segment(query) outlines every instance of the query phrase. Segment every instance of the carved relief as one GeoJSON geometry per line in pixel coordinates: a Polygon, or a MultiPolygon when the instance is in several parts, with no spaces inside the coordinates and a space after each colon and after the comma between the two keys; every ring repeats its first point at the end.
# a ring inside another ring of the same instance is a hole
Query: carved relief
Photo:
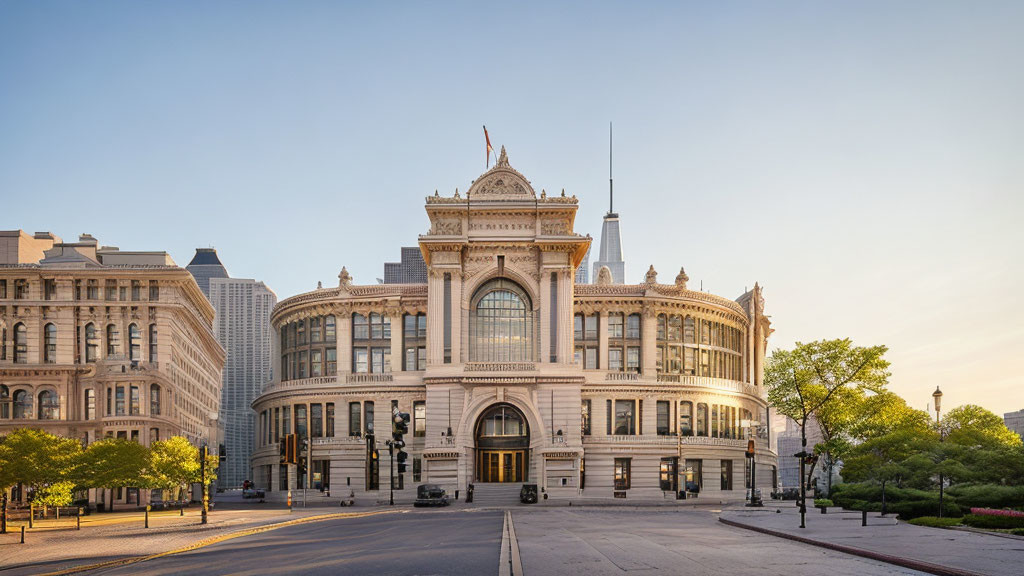
{"type": "Polygon", "coordinates": [[[433,223],[430,233],[436,235],[462,235],[462,224],[461,219],[439,219],[433,223]]]}

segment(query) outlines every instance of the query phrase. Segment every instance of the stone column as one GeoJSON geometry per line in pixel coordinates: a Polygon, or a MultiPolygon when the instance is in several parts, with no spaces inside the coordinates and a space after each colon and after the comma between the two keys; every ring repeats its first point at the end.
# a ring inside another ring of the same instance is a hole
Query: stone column
{"type": "Polygon", "coordinates": [[[598,328],[599,350],[599,369],[604,370],[608,370],[608,350],[609,346],[608,337],[608,321],[609,311],[601,311],[599,317],[598,328]]]}
{"type": "Polygon", "coordinates": [[[574,302],[573,277],[574,271],[570,268],[560,271],[558,278],[558,336],[557,353],[559,364],[570,364],[573,360],[573,316],[574,302]]]}
{"type": "MultiPolygon", "coordinates": [[[[336,317],[337,333],[337,340],[338,374],[349,373],[352,371],[352,316],[350,311],[344,311],[342,315],[336,317]]],[[[340,377],[338,381],[343,381],[340,377]]]]}
{"type": "Polygon", "coordinates": [[[451,338],[451,360],[452,364],[460,364],[465,361],[462,356],[462,313],[463,284],[461,269],[452,269],[451,271],[451,327],[452,331],[451,338]]]}
{"type": "MultiPolygon", "coordinates": [[[[551,297],[551,287],[550,280],[553,269],[541,267],[541,279],[539,283],[540,300],[539,319],[540,332],[538,357],[535,359],[539,363],[546,363],[550,362],[551,340],[552,336],[551,311],[553,305],[557,306],[561,302],[553,303],[551,297]]],[[[556,341],[556,355],[558,354],[557,343],[556,341]]]]}
{"type": "Polygon", "coordinates": [[[642,341],[641,354],[641,368],[642,372],[645,377],[656,378],[656,359],[657,337],[657,316],[654,314],[647,314],[646,311],[641,316],[641,337],[642,341]]]}
{"type": "Polygon", "coordinates": [[[403,315],[400,308],[391,312],[389,315],[391,326],[391,372],[398,372],[402,371],[404,359],[403,341],[404,333],[403,315]]]}

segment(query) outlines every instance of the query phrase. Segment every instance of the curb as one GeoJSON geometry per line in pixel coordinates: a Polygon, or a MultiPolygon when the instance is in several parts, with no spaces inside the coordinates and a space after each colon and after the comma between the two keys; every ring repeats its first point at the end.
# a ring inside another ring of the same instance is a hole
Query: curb
{"type": "Polygon", "coordinates": [[[770,529],[748,525],[719,517],[719,522],[731,526],[758,532],[777,537],[833,550],[911,569],[926,572],[940,576],[986,576],[980,573],[944,566],[933,564],[911,559],[898,557],[853,547],[820,541],[770,529]]]}
{"type": "Polygon", "coordinates": [[[240,530],[205,539],[183,547],[163,552],[77,566],[53,572],[45,573],[39,576],[62,576],[101,569],[118,567],[191,551],[229,540],[261,533],[296,525],[327,520],[345,518],[357,518],[399,512],[388,510],[378,511],[350,513],[337,513],[312,516],[240,530]]]}

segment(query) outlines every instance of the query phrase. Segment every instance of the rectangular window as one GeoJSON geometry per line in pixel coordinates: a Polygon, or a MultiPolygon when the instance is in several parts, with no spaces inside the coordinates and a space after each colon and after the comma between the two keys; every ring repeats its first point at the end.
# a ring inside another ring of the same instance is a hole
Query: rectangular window
{"type": "Polygon", "coordinates": [[[719,437],[719,407],[716,403],[716,405],[712,405],[711,420],[711,437],[715,438],[719,437]]]}
{"type": "Polygon", "coordinates": [[[413,426],[414,437],[425,437],[426,426],[425,401],[417,401],[413,403],[413,417],[414,421],[413,426]]]}
{"type": "Polygon", "coordinates": [[[415,347],[407,347],[405,353],[405,361],[404,370],[412,371],[417,369],[417,353],[415,347]]]}
{"type": "Polygon", "coordinates": [[[733,462],[730,460],[721,460],[721,490],[725,491],[733,489],[732,476],[733,478],[733,462]]]}
{"type": "Polygon", "coordinates": [[[310,353],[311,362],[310,371],[310,377],[317,377],[323,375],[323,367],[322,350],[313,350],[310,353]]]}
{"type": "Polygon", "coordinates": [[[297,356],[297,377],[300,379],[307,377],[307,373],[308,353],[305,351],[300,351],[297,356]]]}
{"type": "Polygon", "coordinates": [[[291,423],[291,412],[290,407],[286,406],[282,408],[282,430],[281,435],[287,435],[293,433],[291,423]]]}
{"type": "Polygon", "coordinates": [[[371,400],[364,402],[364,414],[365,434],[371,434],[374,430],[374,404],[371,400]]]}
{"type": "Polygon", "coordinates": [[[110,301],[115,301],[117,298],[117,285],[116,281],[112,280],[107,280],[105,283],[105,291],[104,289],[105,300],[110,301]]]}
{"type": "Polygon", "coordinates": [[[129,393],[130,391],[130,415],[140,415],[140,391],[138,386],[130,386],[129,393]]]}
{"type": "Polygon", "coordinates": [[[279,406],[274,409],[274,442],[276,443],[280,442],[281,430],[281,411],[279,406]]]}
{"type": "Polygon", "coordinates": [[[321,317],[314,317],[310,319],[310,324],[309,328],[310,336],[310,343],[318,343],[322,341],[321,317]]]}
{"type": "Polygon", "coordinates": [[[685,489],[690,492],[699,492],[703,486],[702,467],[702,459],[686,459],[685,464],[684,476],[685,484],[685,489]]]}
{"type": "Polygon", "coordinates": [[[131,301],[137,301],[141,300],[141,282],[136,280],[131,280],[131,301]]]}
{"type": "Polygon", "coordinates": [[[620,313],[610,313],[608,319],[608,334],[609,338],[617,338],[621,339],[623,337],[624,329],[623,315],[620,313]]]}
{"type": "Polygon", "coordinates": [[[627,348],[626,361],[626,371],[637,373],[640,371],[640,348],[638,347],[632,346],[627,348]]]}
{"type": "Polygon", "coordinates": [[[574,340],[584,340],[584,316],[580,314],[574,315],[574,340]]]}
{"type": "Polygon", "coordinates": [[[107,388],[106,393],[107,391],[106,406],[106,415],[109,416],[113,415],[112,406],[112,400],[113,392],[112,388],[107,388]]]}
{"type": "Polygon", "coordinates": [[[328,315],[325,320],[325,340],[328,342],[336,342],[336,320],[334,315],[328,315]]]}
{"type": "Polygon", "coordinates": [[[310,405],[310,413],[311,435],[312,438],[319,438],[323,437],[323,420],[322,405],[318,403],[310,405]]]}
{"type": "Polygon", "coordinates": [[[337,372],[337,355],[336,348],[329,348],[325,349],[326,359],[325,376],[334,376],[337,372]]]}
{"type": "Polygon", "coordinates": [[[626,333],[626,338],[631,339],[638,339],[641,337],[640,324],[640,314],[632,314],[627,318],[626,333]]]}
{"type": "Polygon", "coordinates": [[[87,389],[85,392],[85,420],[92,420],[96,419],[96,401],[95,390],[91,389],[87,389]]]}
{"type": "Polygon", "coordinates": [[[426,347],[422,346],[417,349],[418,358],[417,363],[417,370],[424,371],[426,368],[426,347]]]}
{"type": "Polygon", "coordinates": [[[630,488],[630,478],[631,458],[614,458],[614,490],[626,490],[630,488]]]}
{"type": "MultiPolygon", "coordinates": [[[[0,279],[0,299],[7,299],[7,279],[0,279]]],[[[79,286],[80,281],[76,279],[76,286],[79,286]]],[[[76,299],[80,299],[77,296],[76,299]]]]}
{"type": "Polygon", "coordinates": [[[360,340],[364,340],[369,338],[369,328],[366,316],[357,313],[353,315],[352,323],[353,329],[353,339],[360,340]]]}
{"type": "Polygon", "coordinates": [[[622,371],[623,367],[622,356],[622,348],[609,348],[608,353],[608,369],[611,371],[622,371]]]}
{"type": "Polygon", "coordinates": [[[307,407],[303,404],[294,405],[295,419],[295,432],[300,440],[307,437],[307,407]]]}
{"type": "Polygon", "coordinates": [[[326,437],[335,437],[335,407],[334,403],[326,403],[326,437]]]}
{"type": "Polygon", "coordinates": [[[680,435],[685,436],[693,436],[692,421],[692,403],[685,401],[680,403],[679,410],[679,417],[680,435]]]}
{"type": "Polygon", "coordinates": [[[349,436],[360,436],[362,431],[361,424],[361,407],[359,402],[349,402],[349,436]]]}
{"type": "Polygon", "coordinates": [[[120,416],[125,415],[125,391],[124,386],[116,386],[116,394],[115,398],[116,402],[116,415],[120,416]]]}
{"type": "Polygon", "coordinates": [[[56,299],[57,292],[56,285],[56,281],[52,279],[45,279],[44,282],[44,300],[52,300],[56,299]]]}
{"type": "Polygon", "coordinates": [[[299,319],[296,323],[296,341],[298,345],[302,345],[307,343],[306,334],[306,327],[304,319],[299,319]]]}
{"type": "Polygon", "coordinates": [[[678,457],[670,457],[668,458],[662,458],[660,462],[659,477],[659,481],[660,489],[664,491],[670,491],[675,492],[677,489],[677,469],[678,457]]]}
{"type": "Polygon", "coordinates": [[[371,371],[373,373],[391,373],[390,352],[390,347],[385,348],[381,347],[376,347],[371,349],[371,358],[372,362],[371,371]]]}
{"type": "Polygon", "coordinates": [[[598,349],[595,347],[587,347],[584,351],[584,369],[597,369],[598,365],[598,349]]]}
{"type": "Polygon", "coordinates": [[[587,436],[591,434],[591,409],[592,403],[590,399],[583,399],[581,406],[581,435],[587,436]]]}
{"type": "Polygon", "coordinates": [[[87,287],[86,291],[88,300],[99,300],[99,291],[98,280],[87,280],[87,287]]]}
{"type": "Polygon", "coordinates": [[[614,435],[635,435],[636,432],[635,409],[636,402],[633,400],[615,400],[615,428],[614,435]]]}
{"type": "Polygon", "coordinates": [[[584,336],[586,340],[595,340],[599,337],[597,336],[598,328],[598,319],[597,315],[585,316],[585,332],[584,336]]]}
{"type": "Polygon", "coordinates": [[[353,356],[354,365],[353,369],[355,373],[368,373],[368,352],[366,348],[353,348],[354,355],[353,356]]]}
{"type": "Polygon", "coordinates": [[[657,401],[656,408],[656,418],[657,416],[656,431],[657,435],[665,436],[671,434],[670,423],[670,402],[666,401],[657,401]]]}

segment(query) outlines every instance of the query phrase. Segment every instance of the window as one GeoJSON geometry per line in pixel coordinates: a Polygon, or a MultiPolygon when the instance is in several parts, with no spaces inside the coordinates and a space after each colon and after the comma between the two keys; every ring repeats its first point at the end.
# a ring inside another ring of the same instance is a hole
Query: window
{"type": "Polygon", "coordinates": [[[323,437],[323,421],[322,404],[310,404],[310,413],[311,437],[316,438],[323,437]]]}
{"type": "Polygon", "coordinates": [[[0,279],[0,299],[7,299],[7,279],[0,279]]]}
{"type": "Polygon", "coordinates": [[[328,342],[336,342],[336,321],[335,316],[331,315],[327,315],[325,319],[325,340],[328,342]]]}
{"type": "Polygon", "coordinates": [[[353,357],[354,367],[353,369],[355,373],[368,373],[368,352],[366,348],[355,348],[353,357]]]}
{"type": "Polygon", "coordinates": [[[615,422],[614,435],[634,435],[636,428],[634,414],[636,402],[633,400],[615,400],[615,415],[614,413],[615,422]]]}
{"type": "Polygon", "coordinates": [[[310,377],[316,377],[321,376],[323,372],[323,357],[321,350],[312,350],[310,353],[310,377]]]}
{"type": "Polygon", "coordinates": [[[581,405],[581,434],[586,436],[591,434],[591,413],[592,401],[589,399],[583,399],[581,405]]]}
{"type": "Polygon", "coordinates": [[[6,326],[0,326],[0,360],[7,360],[7,341],[8,335],[6,326]]]}
{"type": "Polygon", "coordinates": [[[149,362],[153,363],[157,362],[158,356],[158,339],[157,324],[150,324],[149,329],[149,362]]]}
{"type": "Polygon", "coordinates": [[[155,416],[160,415],[161,411],[161,387],[156,384],[152,384],[150,388],[150,415],[155,416]]]}
{"type": "Polygon", "coordinates": [[[139,386],[133,385],[129,387],[130,413],[132,415],[137,415],[141,414],[141,405],[140,390],[139,386]]]}
{"type": "Polygon", "coordinates": [[[720,422],[719,405],[715,404],[711,406],[711,437],[715,438],[719,438],[719,428],[720,422]]]}
{"type": "Polygon", "coordinates": [[[614,458],[614,490],[626,490],[630,488],[630,478],[631,458],[614,458]]]}
{"type": "Polygon", "coordinates": [[[88,323],[85,327],[85,341],[86,362],[91,363],[96,362],[98,358],[99,338],[95,327],[93,323],[88,323]]]}
{"type": "Polygon", "coordinates": [[[413,473],[413,482],[420,482],[422,477],[422,459],[416,456],[413,460],[413,473]]]}
{"type": "Polygon", "coordinates": [[[159,301],[159,287],[158,282],[154,280],[149,282],[149,301],[159,301]]]}
{"type": "Polygon", "coordinates": [[[56,363],[57,355],[57,331],[56,326],[52,323],[47,323],[44,328],[44,363],[56,363]]]}
{"type": "Polygon", "coordinates": [[[321,326],[322,322],[320,317],[314,317],[310,319],[310,343],[320,343],[322,340],[322,328],[321,326]]]}
{"type": "Polygon", "coordinates": [[[677,491],[677,473],[678,457],[669,457],[667,458],[662,458],[660,462],[659,477],[660,490],[675,492],[677,491]]]}
{"type": "Polygon", "coordinates": [[[632,314],[627,317],[626,334],[626,339],[641,339],[640,324],[640,314],[632,314]]]}
{"type": "Polygon", "coordinates": [[[56,281],[52,279],[45,279],[44,282],[44,300],[52,300],[56,299],[57,294],[56,281]]]}
{"type": "Polygon", "coordinates": [[[733,462],[730,460],[721,460],[721,490],[725,491],[729,490],[733,490],[733,483],[732,479],[733,475],[733,462]]]}
{"type": "Polygon", "coordinates": [[[426,420],[425,401],[415,401],[413,404],[413,433],[414,437],[425,437],[426,427],[426,420]]]}
{"type": "Polygon", "coordinates": [[[528,435],[527,425],[521,413],[517,410],[509,406],[500,405],[491,408],[480,417],[478,434],[482,437],[522,437],[528,435]]]}
{"type": "Polygon", "coordinates": [[[306,378],[307,374],[308,352],[302,349],[297,355],[293,355],[297,358],[297,376],[299,379],[306,378]]]}
{"type": "Polygon", "coordinates": [[[368,434],[373,433],[374,429],[374,403],[371,401],[366,401],[363,406],[364,410],[364,419],[365,433],[368,434]]]}
{"type": "Polygon", "coordinates": [[[623,315],[620,313],[611,313],[608,317],[608,334],[609,338],[616,338],[620,339],[623,338],[624,330],[624,326],[623,315]]]}
{"type": "Polygon", "coordinates": [[[355,313],[352,320],[353,326],[353,339],[358,340],[364,340],[369,338],[369,329],[366,316],[361,314],[355,313]]]}
{"type": "Polygon", "coordinates": [[[657,401],[656,406],[656,434],[663,436],[670,435],[672,431],[670,425],[671,417],[670,402],[666,401],[657,401]]]}
{"type": "Polygon", "coordinates": [[[375,347],[371,349],[371,373],[391,373],[390,352],[390,347],[375,347]]]}
{"type": "MultiPolygon", "coordinates": [[[[326,437],[335,437],[335,407],[334,403],[326,403],[326,437]]],[[[276,411],[275,413],[275,419],[276,417],[276,411]]],[[[275,425],[276,427],[276,420],[275,425]]]]}
{"type": "Polygon", "coordinates": [[[110,301],[115,301],[117,298],[117,282],[114,280],[107,280],[105,283],[104,294],[105,300],[110,301]]]}
{"type": "Polygon", "coordinates": [[[608,369],[612,371],[623,371],[623,361],[622,356],[623,352],[622,348],[609,348],[608,353],[608,369]]]}
{"type": "Polygon", "coordinates": [[[120,337],[118,327],[114,324],[109,324],[106,329],[107,345],[107,357],[119,355],[120,350],[120,337]]]}
{"type": "Polygon", "coordinates": [[[684,322],[684,342],[688,344],[696,344],[695,329],[694,318],[690,316],[686,316],[684,322]]]}
{"type": "Polygon", "coordinates": [[[27,281],[22,279],[15,279],[14,282],[14,299],[29,299],[29,285],[27,281]]]}
{"type": "Polygon", "coordinates": [[[684,470],[685,490],[692,492],[699,492],[703,486],[702,463],[702,459],[686,459],[684,463],[685,466],[684,470]]]}
{"type": "Polygon", "coordinates": [[[13,362],[17,364],[22,364],[27,363],[27,329],[24,323],[19,323],[14,325],[14,337],[13,362]]]}
{"type": "Polygon", "coordinates": [[[18,390],[14,392],[13,399],[13,419],[27,419],[31,418],[33,410],[32,401],[32,397],[27,390],[18,390]]]}
{"type": "Polygon", "coordinates": [[[487,282],[476,291],[471,304],[470,333],[470,361],[495,362],[524,361],[534,361],[533,342],[533,313],[529,296],[520,286],[502,277],[487,282]]]}
{"type": "Polygon", "coordinates": [[[0,384],[0,419],[10,419],[11,403],[10,393],[8,386],[0,384]]]}
{"type": "Polygon", "coordinates": [[[133,323],[129,325],[129,358],[133,361],[137,361],[141,359],[141,332],[136,324],[133,323]]]}
{"type": "Polygon", "coordinates": [[[141,282],[136,280],[131,280],[131,301],[137,301],[141,300],[141,282]]]}
{"type": "Polygon", "coordinates": [[[351,402],[349,405],[349,436],[360,436],[362,431],[361,426],[361,407],[359,402],[351,402]]]}
{"type": "Polygon", "coordinates": [[[299,319],[296,323],[296,345],[303,345],[307,343],[306,336],[306,330],[305,319],[299,319]]]}
{"type": "Polygon", "coordinates": [[[334,376],[337,372],[337,353],[335,348],[327,348],[325,351],[326,360],[325,373],[326,376],[334,376]]]}
{"type": "Polygon", "coordinates": [[[149,431],[149,445],[151,446],[160,440],[159,428],[152,427],[149,431]]]}
{"type": "Polygon", "coordinates": [[[98,280],[87,280],[86,297],[89,300],[99,300],[99,291],[98,280]]]}
{"type": "Polygon", "coordinates": [[[307,422],[307,407],[303,404],[296,404],[294,407],[295,433],[299,438],[300,440],[308,437],[307,422]]]}
{"type": "Polygon", "coordinates": [[[636,373],[640,372],[640,347],[634,346],[627,347],[626,364],[626,371],[636,373]]]}
{"type": "Polygon", "coordinates": [[[59,419],[59,399],[57,393],[51,390],[45,390],[39,393],[38,418],[41,420],[55,420],[59,419]]]}
{"type": "Polygon", "coordinates": [[[115,411],[116,415],[121,416],[125,415],[125,390],[124,386],[117,386],[115,394],[115,411]]]}
{"type": "Polygon", "coordinates": [[[680,402],[679,413],[679,417],[680,435],[685,436],[693,436],[692,419],[692,402],[686,401],[680,402]]]}
{"type": "Polygon", "coordinates": [[[698,402],[697,407],[696,428],[697,436],[708,436],[707,424],[708,416],[708,411],[707,404],[698,402]]]}
{"type": "Polygon", "coordinates": [[[282,409],[282,430],[281,434],[285,435],[293,433],[291,422],[291,408],[285,405],[282,409]]]}

